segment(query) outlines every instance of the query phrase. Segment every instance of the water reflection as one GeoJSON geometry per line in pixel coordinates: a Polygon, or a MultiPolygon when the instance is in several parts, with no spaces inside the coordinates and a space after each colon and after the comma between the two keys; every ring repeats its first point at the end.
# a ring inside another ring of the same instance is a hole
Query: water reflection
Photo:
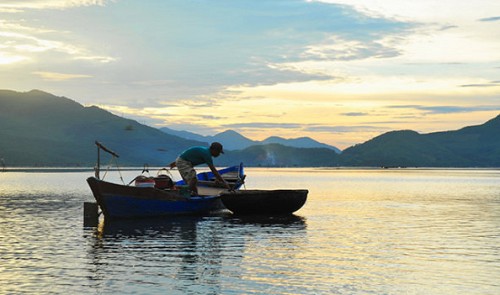
{"type": "Polygon", "coordinates": [[[232,216],[226,219],[228,222],[236,224],[250,224],[259,225],[263,227],[278,227],[289,228],[291,227],[299,229],[306,229],[306,220],[304,217],[292,214],[290,215],[283,215],[275,216],[259,215],[237,216],[232,216]]]}
{"type": "Polygon", "coordinates": [[[500,171],[378,171],[249,169],[247,187],[271,189],[278,183],[287,188],[310,187],[308,203],[291,218],[241,217],[226,215],[101,223],[99,228],[82,228],[83,202],[94,200],[85,180],[88,173],[0,173],[0,294],[73,293],[78,294],[396,294],[500,294],[499,274],[500,266],[500,171]]]}
{"type": "Polygon", "coordinates": [[[150,218],[144,219],[102,220],[97,228],[97,233],[100,238],[129,238],[140,237],[144,238],[148,237],[151,238],[160,237],[174,233],[182,233],[182,234],[195,232],[197,223],[203,218],[201,217],[182,216],[184,217],[166,218],[150,218]]]}
{"type": "Polygon", "coordinates": [[[131,277],[141,280],[141,284],[134,286],[130,291],[143,292],[149,288],[167,288],[180,294],[219,294],[228,282],[228,276],[235,280],[242,280],[240,265],[247,260],[262,261],[263,257],[269,258],[269,253],[259,250],[254,241],[256,237],[259,244],[265,247],[270,244],[291,245],[304,238],[306,227],[305,218],[294,215],[283,217],[235,217],[223,215],[204,217],[183,217],[137,220],[114,220],[101,222],[98,228],[87,228],[85,234],[89,242],[88,253],[89,279],[96,288],[102,291],[107,289],[106,282],[112,281],[116,284],[127,285],[131,277]],[[254,257],[258,249],[262,257],[254,257]]]}

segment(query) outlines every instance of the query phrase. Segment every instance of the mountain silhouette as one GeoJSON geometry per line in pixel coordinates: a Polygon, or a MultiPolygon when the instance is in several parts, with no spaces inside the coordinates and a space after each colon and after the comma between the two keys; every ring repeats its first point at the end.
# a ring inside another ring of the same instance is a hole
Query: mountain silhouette
{"type": "Polygon", "coordinates": [[[209,143],[214,141],[218,141],[224,144],[224,148],[227,150],[240,150],[255,145],[280,144],[284,146],[300,148],[325,148],[333,150],[340,154],[341,150],[333,146],[321,143],[308,137],[304,137],[289,139],[282,138],[277,136],[271,136],[262,141],[255,141],[245,137],[237,132],[232,130],[227,130],[212,136],[204,136],[186,131],[178,131],[165,127],[159,129],[168,134],[174,135],[188,139],[193,139],[209,143]]]}
{"type": "Polygon", "coordinates": [[[500,115],[480,125],[467,127],[457,130],[420,134],[411,130],[391,131],[349,148],[338,154],[332,146],[327,147],[309,138],[284,139],[277,137],[271,137],[263,141],[253,141],[229,129],[212,137],[204,137],[190,132],[160,130],[113,114],[95,106],[86,107],[66,97],[58,97],[42,91],[34,90],[24,93],[7,90],[0,90],[0,156],[2,167],[19,166],[78,166],[93,167],[96,160],[96,148],[94,142],[99,141],[120,155],[119,161],[120,165],[141,166],[146,163],[152,166],[165,166],[176,158],[179,153],[190,146],[199,145],[207,146],[210,141],[219,141],[223,143],[226,151],[224,155],[215,160],[216,165],[230,165],[242,162],[247,166],[255,166],[334,167],[338,166],[401,167],[500,167],[500,115]]]}
{"type": "Polygon", "coordinates": [[[8,166],[94,166],[96,159],[96,149],[94,142],[98,140],[120,155],[120,162],[127,165],[141,165],[145,163],[160,165],[164,165],[175,158],[183,149],[193,145],[204,145],[200,142],[187,140],[176,136],[166,134],[155,128],[143,125],[133,120],[126,119],[112,114],[95,106],[85,107],[70,99],[63,97],[58,97],[38,90],[22,93],[5,90],[0,90],[0,155],[8,166]]]}
{"type": "Polygon", "coordinates": [[[500,167],[500,115],[481,125],[467,127],[454,131],[437,132],[426,134],[421,134],[410,130],[394,131],[383,134],[364,143],[354,146],[343,151],[339,165],[353,166],[400,167],[500,167]]]}

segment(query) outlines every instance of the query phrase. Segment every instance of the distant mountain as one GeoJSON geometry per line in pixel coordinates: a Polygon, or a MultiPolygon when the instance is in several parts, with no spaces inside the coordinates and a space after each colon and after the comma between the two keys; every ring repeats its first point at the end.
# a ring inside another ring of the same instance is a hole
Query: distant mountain
{"type": "Polygon", "coordinates": [[[270,144],[274,143],[281,144],[287,146],[302,148],[324,148],[331,149],[337,152],[337,153],[341,153],[341,150],[333,146],[332,146],[318,142],[308,137],[303,137],[291,139],[285,139],[277,136],[273,136],[268,138],[261,142],[261,144],[270,144]]]}
{"type": "Polygon", "coordinates": [[[228,165],[232,163],[243,162],[247,166],[278,167],[329,167],[338,165],[339,156],[334,150],[325,148],[297,148],[286,146],[279,144],[269,144],[265,145],[254,145],[244,149],[226,152],[222,157],[217,158],[217,163],[228,165]]]}
{"type": "Polygon", "coordinates": [[[219,133],[211,137],[207,137],[210,142],[216,141],[220,142],[229,150],[240,150],[255,144],[255,142],[247,138],[236,132],[231,130],[229,130],[219,133]]]}
{"type": "MultiPolygon", "coordinates": [[[[94,166],[96,158],[96,148],[94,143],[96,139],[120,155],[119,165],[141,166],[146,163],[152,166],[164,166],[175,159],[180,152],[193,145],[206,145],[212,141],[219,141],[224,143],[226,150],[224,155],[216,159],[215,163],[219,166],[242,162],[247,166],[295,167],[340,166],[405,167],[500,167],[500,115],[481,125],[465,127],[459,130],[421,134],[410,130],[392,131],[376,137],[362,144],[356,145],[345,150],[340,154],[331,148],[319,147],[310,148],[308,144],[320,144],[308,138],[284,139],[272,137],[260,142],[254,142],[230,130],[218,134],[209,138],[186,133],[168,134],[157,129],[112,114],[95,106],[86,107],[68,98],[55,96],[38,90],[22,93],[6,90],[0,90],[0,158],[2,167],[21,166],[94,166]],[[304,148],[292,147],[287,144],[306,145],[304,148]]],[[[109,157],[103,156],[102,161],[103,165],[109,162],[109,157]]]]}
{"type": "Polygon", "coordinates": [[[193,139],[209,143],[215,141],[223,143],[225,149],[230,150],[241,150],[255,145],[280,144],[286,146],[300,148],[324,148],[331,149],[339,153],[341,152],[339,148],[318,142],[308,137],[303,137],[292,139],[286,139],[275,136],[270,137],[262,141],[255,141],[247,138],[232,130],[227,130],[221,133],[219,133],[213,136],[204,136],[185,131],[177,131],[163,126],[160,130],[168,134],[179,136],[188,139],[193,139]]]}
{"type": "MultiPolygon", "coordinates": [[[[182,132],[172,135],[134,121],[120,117],[94,106],[86,107],[68,98],[55,96],[46,92],[34,90],[24,93],[7,90],[0,90],[0,159],[3,159],[2,166],[37,166],[41,167],[62,166],[80,166],[91,167],[95,165],[96,153],[95,140],[99,141],[120,155],[118,161],[119,165],[141,166],[146,163],[152,166],[164,166],[174,160],[182,151],[191,146],[204,145],[215,140],[223,142],[228,149],[233,144],[245,142],[245,138],[233,131],[228,131],[218,134],[207,141],[197,135],[182,132]]],[[[218,165],[228,165],[243,162],[248,166],[302,166],[321,165],[321,163],[332,163],[330,151],[318,153],[317,149],[300,149],[278,145],[263,145],[258,148],[233,152],[229,150],[214,162],[218,165]],[[317,155],[324,154],[324,159],[317,155]],[[274,157],[278,161],[271,161],[274,157]]],[[[109,162],[109,156],[103,154],[101,162],[106,166],[109,162]]]]}
{"type": "Polygon", "coordinates": [[[339,160],[339,165],[352,166],[401,167],[500,167],[500,115],[495,118],[481,125],[466,127],[456,131],[437,132],[426,134],[420,134],[414,131],[406,130],[389,132],[374,138],[366,142],[347,149],[343,151],[339,160]]]}
{"type": "Polygon", "coordinates": [[[143,125],[135,121],[119,117],[95,106],[85,107],[72,100],[36,90],[25,93],[4,90],[0,90],[0,158],[4,158],[5,166],[94,166],[96,159],[96,148],[94,144],[96,140],[100,141],[109,148],[120,155],[119,163],[130,165],[141,165],[145,163],[152,165],[164,165],[173,160],[184,149],[190,146],[204,144],[164,133],[154,128],[143,125]]]}
{"type": "Polygon", "coordinates": [[[206,136],[204,136],[194,133],[186,131],[179,131],[166,127],[162,127],[160,128],[159,128],[162,132],[180,137],[186,139],[191,140],[195,140],[200,142],[204,142],[208,143],[209,141],[206,136]]]}

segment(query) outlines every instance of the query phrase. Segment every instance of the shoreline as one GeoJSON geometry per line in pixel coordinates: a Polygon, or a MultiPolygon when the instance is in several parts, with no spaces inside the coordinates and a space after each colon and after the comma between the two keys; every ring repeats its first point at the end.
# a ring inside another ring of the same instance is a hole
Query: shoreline
{"type": "MultiPolygon", "coordinates": [[[[361,170],[384,171],[407,171],[430,170],[475,170],[477,171],[500,170],[500,167],[277,167],[245,166],[245,169],[249,168],[254,169],[299,169],[324,170],[328,171],[335,170],[361,170]]],[[[94,172],[94,167],[11,167],[0,170],[0,173],[16,172],[37,173],[57,173],[90,172],[94,172]]],[[[106,169],[101,169],[101,171],[107,170],[110,171],[135,171],[145,169],[142,167],[137,167],[126,167],[118,168],[114,167],[106,169]]],[[[154,171],[162,169],[164,167],[149,167],[149,170],[154,171]]],[[[200,166],[196,169],[201,170],[207,167],[200,166]]]]}

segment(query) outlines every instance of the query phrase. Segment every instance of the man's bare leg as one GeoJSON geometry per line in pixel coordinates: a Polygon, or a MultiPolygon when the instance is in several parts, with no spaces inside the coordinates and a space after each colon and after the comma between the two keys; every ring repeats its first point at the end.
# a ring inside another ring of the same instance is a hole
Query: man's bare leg
{"type": "Polygon", "coordinates": [[[197,184],[197,179],[195,178],[193,179],[191,179],[188,184],[192,195],[198,195],[197,184]]]}

